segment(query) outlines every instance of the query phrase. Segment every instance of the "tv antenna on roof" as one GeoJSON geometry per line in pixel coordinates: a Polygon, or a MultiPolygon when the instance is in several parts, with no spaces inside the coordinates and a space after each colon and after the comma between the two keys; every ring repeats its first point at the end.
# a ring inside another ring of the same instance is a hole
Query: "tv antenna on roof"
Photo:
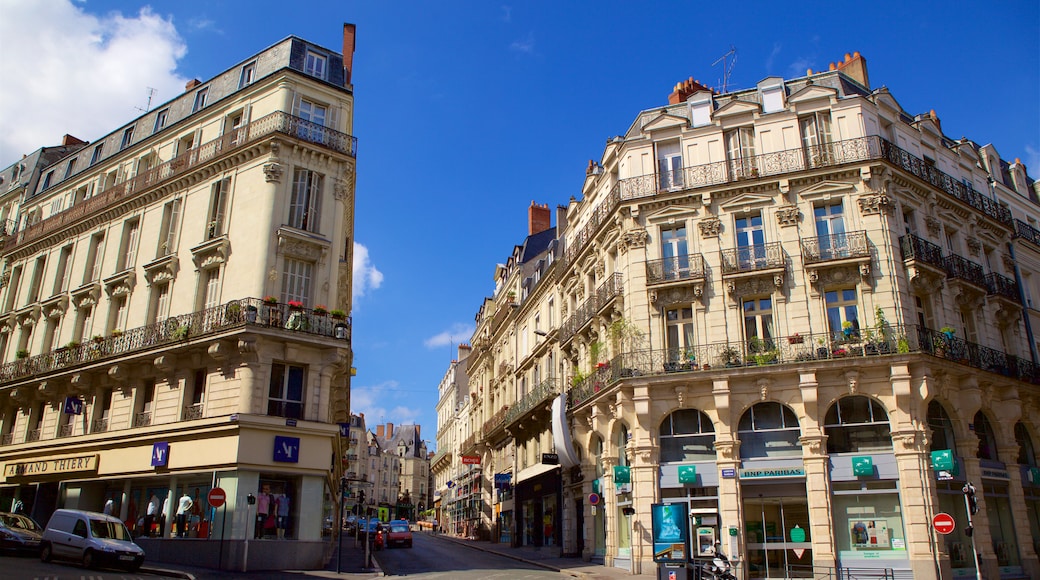
{"type": "Polygon", "coordinates": [[[723,65],[723,77],[720,83],[721,85],[722,93],[728,92],[728,83],[734,66],[735,66],[737,49],[731,44],[730,50],[712,63],[713,67],[721,62],[723,65]]]}
{"type": "Polygon", "coordinates": [[[146,87],[148,91],[148,97],[147,101],[146,108],[143,109],[139,107],[134,107],[138,110],[143,112],[147,112],[150,110],[150,106],[153,98],[156,95],[157,91],[155,88],[150,87],[146,87]]]}

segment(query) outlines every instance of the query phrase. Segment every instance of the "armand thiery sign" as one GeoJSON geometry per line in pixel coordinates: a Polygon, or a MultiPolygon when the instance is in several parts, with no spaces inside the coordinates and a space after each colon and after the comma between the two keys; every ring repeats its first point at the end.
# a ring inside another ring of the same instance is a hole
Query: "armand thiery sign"
{"type": "Polygon", "coordinates": [[[98,467],[98,454],[86,454],[82,455],[65,456],[34,461],[8,463],[4,465],[3,472],[5,478],[40,476],[88,471],[96,471],[98,467]]]}

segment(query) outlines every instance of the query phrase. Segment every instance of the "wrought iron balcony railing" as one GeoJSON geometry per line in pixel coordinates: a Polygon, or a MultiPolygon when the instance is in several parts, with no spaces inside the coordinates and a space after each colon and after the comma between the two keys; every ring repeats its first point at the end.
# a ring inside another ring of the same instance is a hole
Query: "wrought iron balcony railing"
{"type": "Polygon", "coordinates": [[[918,261],[928,264],[944,271],[946,270],[946,264],[941,247],[915,235],[911,234],[903,235],[899,240],[902,254],[904,261],[918,261]]]}
{"type": "Polygon", "coordinates": [[[49,352],[0,365],[0,385],[9,381],[71,368],[130,354],[159,346],[172,344],[241,326],[270,328],[333,338],[350,342],[351,321],[349,317],[340,319],[326,313],[317,313],[280,303],[270,304],[254,298],[245,298],[215,307],[169,318],[147,326],[130,329],[120,334],[97,338],[83,344],[74,344],[49,352]]]}
{"type": "Polygon", "coordinates": [[[25,441],[28,442],[35,442],[41,440],[42,430],[38,428],[27,431],[25,441]]]}
{"type": "MultiPolygon", "coordinates": [[[[96,195],[48,218],[22,229],[15,240],[7,242],[9,247],[16,247],[52,233],[72,223],[80,221],[184,174],[199,165],[277,133],[282,134],[325,147],[356,158],[357,138],[283,112],[274,112],[252,122],[245,127],[231,132],[183,153],[172,159],[102,191],[96,195]]],[[[60,182],[51,188],[60,187],[60,182]]]]}
{"type": "Polygon", "coordinates": [[[982,266],[955,254],[947,255],[945,261],[947,274],[949,278],[960,279],[982,288],[987,288],[987,284],[985,274],[982,266]]]}
{"type": "Polygon", "coordinates": [[[566,342],[590,321],[591,321],[600,310],[609,304],[611,300],[620,295],[623,289],[621,273],[614,273],[597,288],[594,294],[587,299],[561,326],[559,330],[559,342],[566,342]]]}
{"type": "MultiPolygon", "coordinates": [[[[567,238],[567,246],[560,261],[563,268],[573,262],[588,245],[603,225],[608,222],[620,202],[743,180],[880,159],[911,174],[982,213],[1013,229],[1016,224],[1007,208],[975,190],[970,183],[954,178],[906,151],[878,136],[873,135],[804,148],[792,149],[749,157],[735,162],[723,161],[689,167],[660,174],[654,173],[618,180],[604,200],[593,210],[588,221],[577,231],[567,238]]],[[[1030,240],[1040,246],[1040,232],[1030,240]]]]}
{"type": "Polygon", "coordinates": [[[785,267],[785,256],[780,242],[766,243],[721,250],[722,275],[743,273],[785,267]]]}
{"type": "Polygon", "coordinates": [[[560,393],[560,383],[555,377],[551,377],[544,380],[524,396],[516,404],[509,408],[503,420],[504,425],[509,425],[513,423],[541,404],[560,393]]]}
{"type": "Polygon", "coordinates": [[[102,433],[108,431],[109,424],[109,420],[107,418],[95,419],[91,424],[91,433],[102,433]]]}
{"type": "Polygon", "coordinates": [[[199,403],[186,406],[184,409],[183,420],[188,421],[201,419],[203,416],[203,403],[199,403]]]}
{"type": "Polygon", "coordinates": [[[703,279],[706,274],[705,260],[701,254],[691,254],[684,256],[677,256],[646,262],[646,272],[647,284],[657,284],[687,280],[703,279]]]}
{"type": "Polygon", "coordinates": [[[733,342],[720,342],[694,346],[679,350],[643,350],[619,355],[609,362],[600,366],[568,391],[568,406],[573,409],[625,378],[678,373],[708,372],[749,367],[810,363],[816,361],[839,360],[912,353],[923,353],[1040,386],[1040,367],[1027,360],[937,331],[913,325],[887,325],[882,328],[865,328],[733,342]]]}
{"type": "Polygon", "coordinates": [[[497,411],[493,416],[484,423],[482,430],[485,438],[496,432],[500,428],[504,425],[504,421],[510,407],[509,405],[505,405],[497,411]]]}
{"type": "Polygon", "coordinates": [[[64,424],[60,426],[58,436],[59,438],[72,436],[74,425],[70,424],[64,424]]]}
{"type": "Polygon", "coordinates": [[[859,258],[870,257],[870,251],[866,231],[855,231],[801,239],[801,248],[804,264],[810,264],[852,258],[859,258]]]}
{"type": "Polygon", "coordinates": [[[1020,237],[1030,242],[1035,246],[1040,247],[1040,230],[1021,220],[1015,220],[1016,231],[1015,232],[1016,237],[1020,237]]]}
{"type": "Polygon", "coordinates": [[[1000,296],[1007,298],[1016,302],[1020,302],[1021,298],[1018,286],[1015,280],[994,272],[985,276],[987,290],[989,294],[1000,296]]]}
{"type": "Polygon", "coordinates": [[[133,422],[133,428],[150,426],[152,422],[152,412],[139,412],[134,415],[133,422]]]}

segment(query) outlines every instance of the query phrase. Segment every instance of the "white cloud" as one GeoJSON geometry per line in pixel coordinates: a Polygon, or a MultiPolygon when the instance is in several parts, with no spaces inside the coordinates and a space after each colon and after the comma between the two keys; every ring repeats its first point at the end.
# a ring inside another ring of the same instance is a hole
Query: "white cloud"
{"type": "Polygon", "coordinates": [[[503,13],[502,20],[507,23],[511,21],[512,7],[504,4],[501,8],[503,13]]]}
{"type": "Polygon", "coordinates": [[[809,57],[800,57],[788,64],[788,69],[790,77],[800,77],[805,76],[808,69],[812,66],[813,62],[809,57]]]}
{"type": "Polygon", "coordinates": [[[780,54],[782,47],[781,43],[774,43],[773,48],[766,60],[765,63],[766,72],[769,73],[773,71],[773,67],[776,57],[780,54]]]}
{"type": "Polygon", "coordinates": [[[166,101],[183,92],[186,79],[176,73],[177,61],[186,54],[187,48],[170,19],[156,14],[146,7],[133,17],[114,12],[101,16],[86,13],[83,5],[67,1],[4,0],[4,17],[0,19],[0,36],[3,40],[0,63],[6,77],[0,89],[0,167],[40,147],[59,144],[62,136],[67,133],[85,140],[94,140],[140,114],[136,107],[146,107],[149,86],[157,90],[153,104],[166,101]]]}
{"type": "Polygon", "coordinates": [[[367,247],[355,242],[353,252],[353,300],[365,295],[367,291],[377,289],[381,286],[383,279],[383,274],[373,265],[369,262],[369,255],[367,247]]]}
{"type": "Polygon", "coordinates": [[[455,323],[451,328],[425,340],[423,345],[430,349],[444,346],[457,345],[470,339],[475,329],[472,325],[468,325],[459,323],[455,323]]]}
{"type": "Polygon", "coordinates": [[[516,52],[527,54],[533,54],[535,42],[533,37],[533,33],[529,32],[523,39],[517,40],[510,45],[510,49],[516,52]]]}
{"type": "Polygon", "coordinates": [[[363,413],[366,419],[366,423],[372,430],[374,425],[389,422],[399,425],[408,424],[414,424],[422,414],[422,410],[398,405],[389,410],[385,405],[386,400],[405,395],[398,390],[399,382],[391,380],[376,385],[366,386],[360,386],[352,385],[350,406],[352,414],[363,413]]]}

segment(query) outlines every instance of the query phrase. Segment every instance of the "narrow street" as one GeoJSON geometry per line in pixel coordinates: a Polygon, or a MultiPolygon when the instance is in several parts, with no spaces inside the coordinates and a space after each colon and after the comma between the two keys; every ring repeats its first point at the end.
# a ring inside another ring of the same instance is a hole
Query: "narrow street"
{"type": "Polygon", "coordinates": [[[496,579],[558,579],[566,576],[558,572],[534,566],[512,559],[468,547],[464,545],[424,533],[416,533],[413,537],[414,544],[412,548],[396,548],[379,551],[377,559],[386,576],[406,576],[424,579],[496,579]]]}

